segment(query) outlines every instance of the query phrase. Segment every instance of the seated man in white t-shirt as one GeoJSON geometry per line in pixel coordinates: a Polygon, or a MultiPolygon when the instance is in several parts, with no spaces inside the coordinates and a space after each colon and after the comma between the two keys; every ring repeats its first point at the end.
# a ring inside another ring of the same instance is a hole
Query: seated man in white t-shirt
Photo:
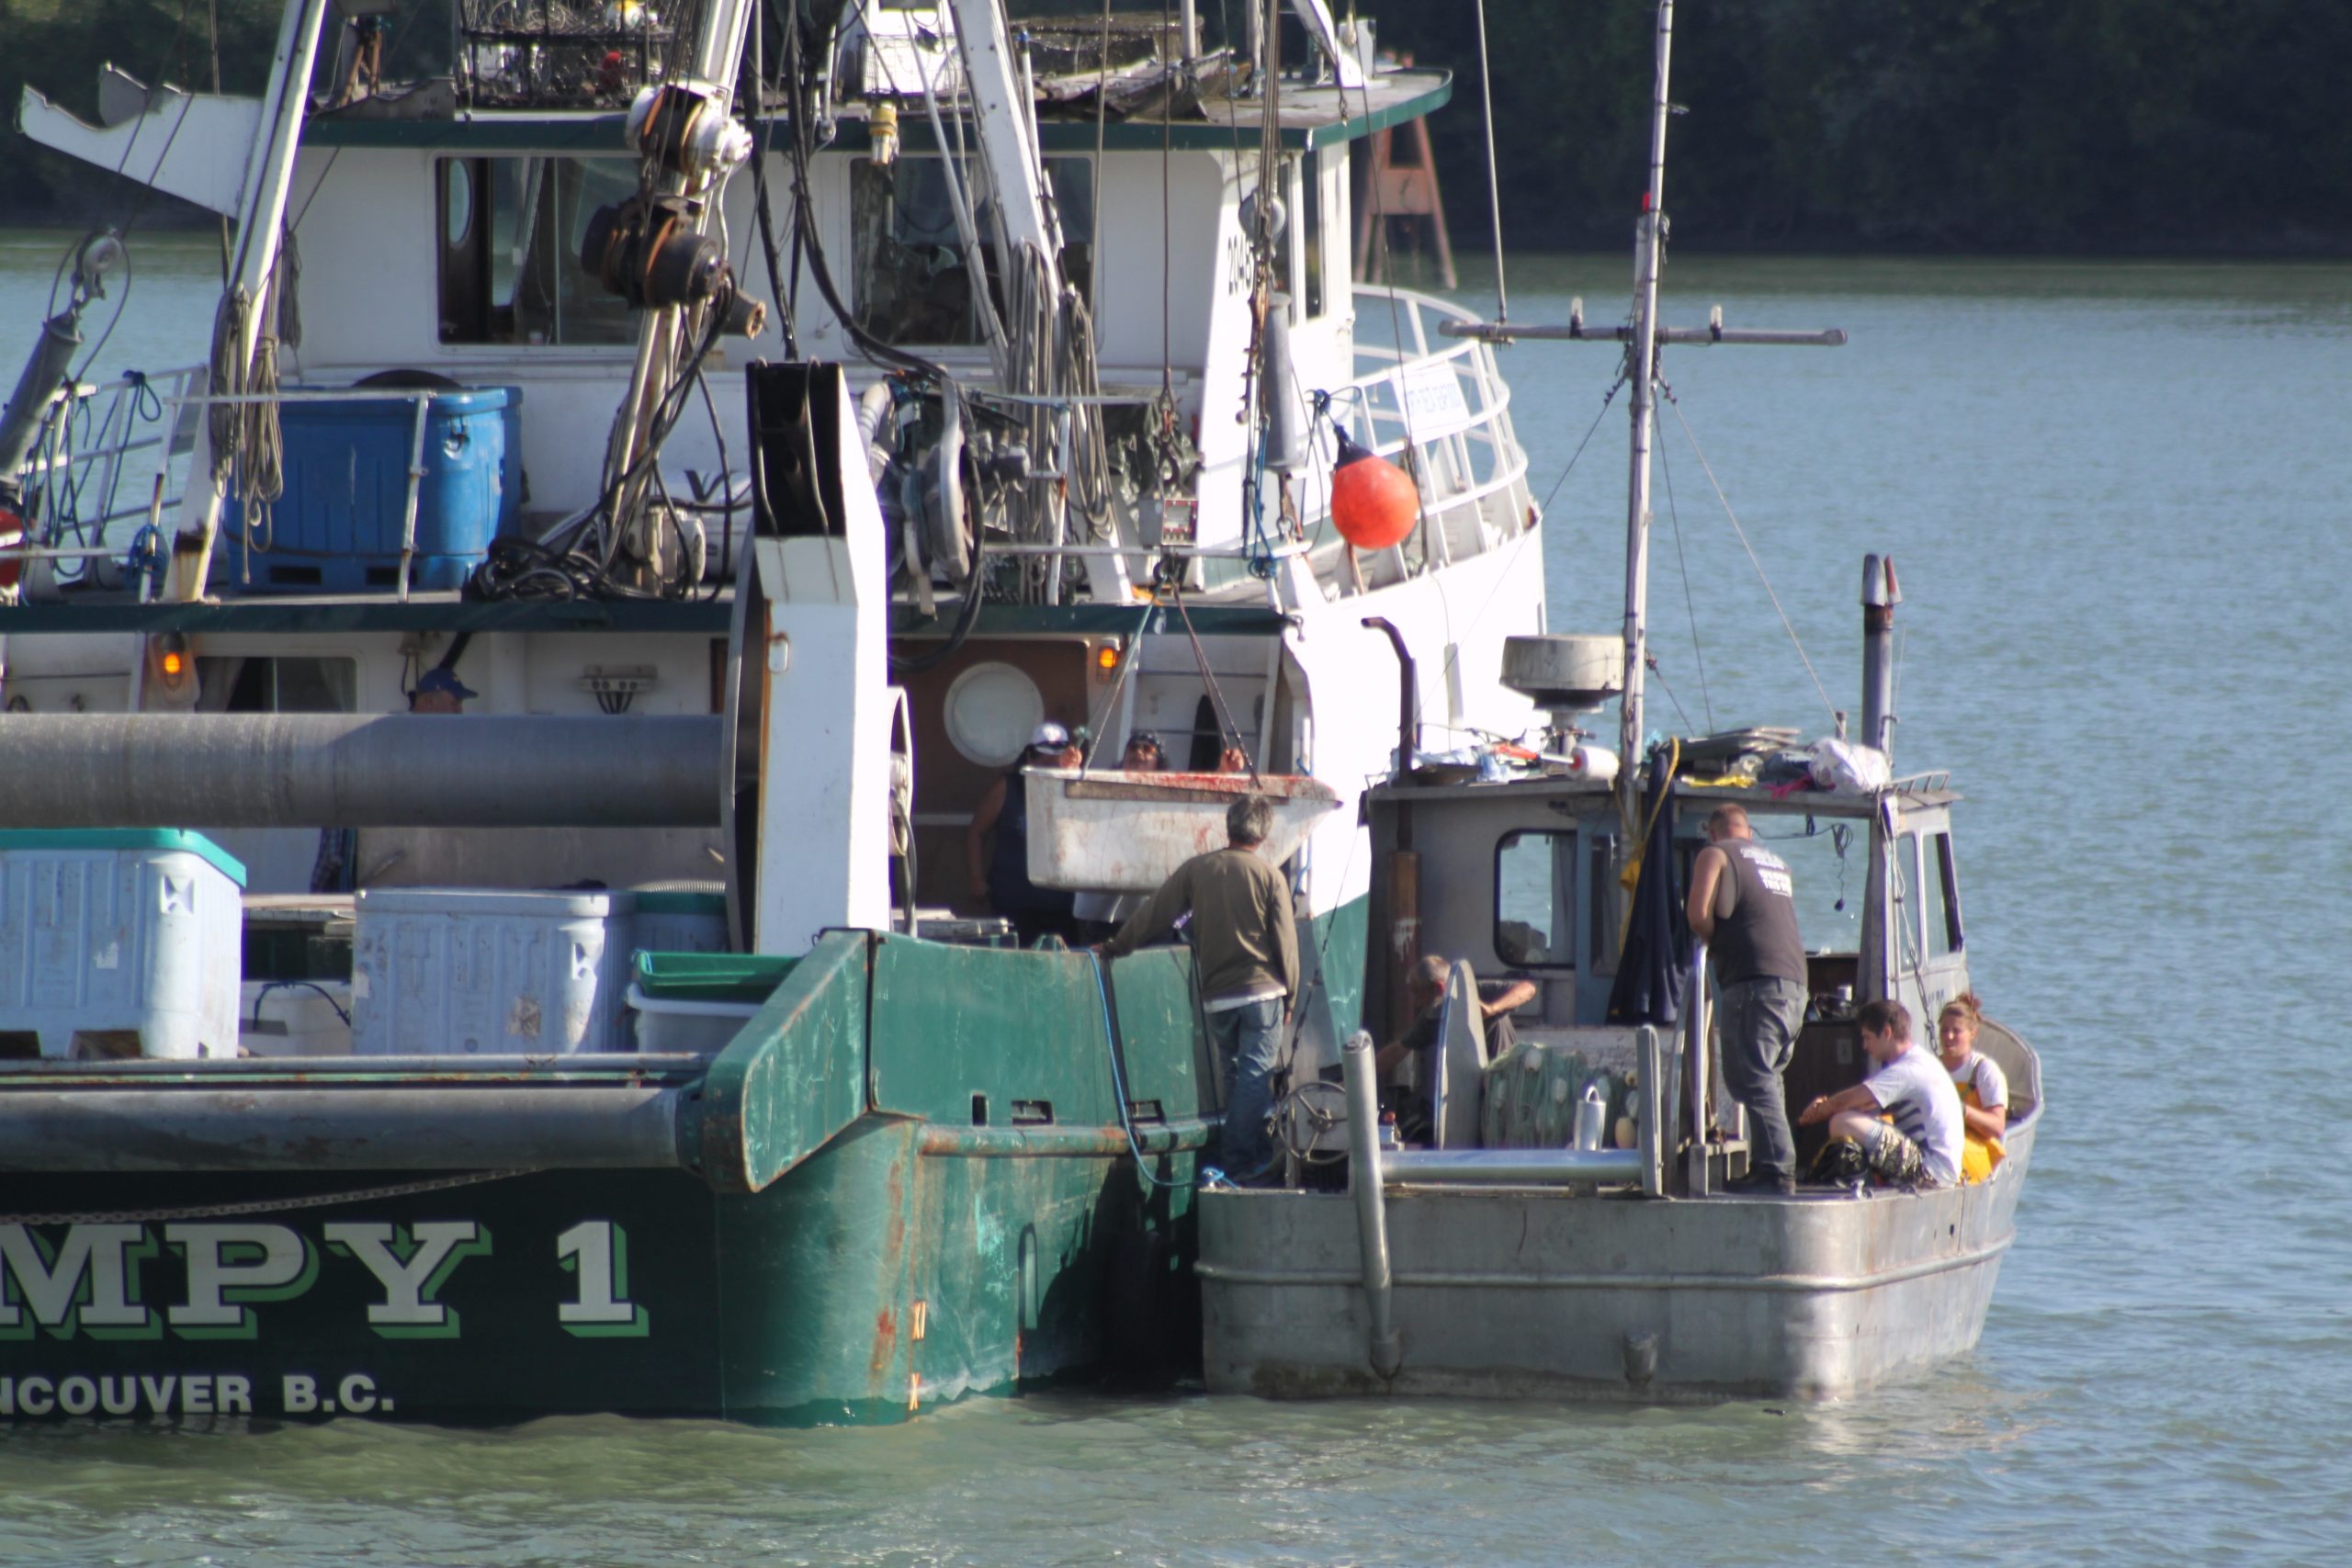
{"type": "Polygon", "coordinates": [[[1869,1168],[1895,1185],[1941,1187],[1958,1182],[1964,1131],[1962,1102],[1949,1074],[1934,1055],[1912,1042],[1909,1010],[1897,1001],[1875,1000],[1863,1005],[1857,1015],[1865,1051],[1878,1066],[1862,1083],[1830,1096],[1817,1097],[1800,1112],[1798,1122],[1806,1126],[1827,1120],[1831,1137],[1850,1139],[1860,1146],[1869,1168]],[[1892,1124],[1881,1119],[1883,1112],[1894,1117],[1892,1124]]]}

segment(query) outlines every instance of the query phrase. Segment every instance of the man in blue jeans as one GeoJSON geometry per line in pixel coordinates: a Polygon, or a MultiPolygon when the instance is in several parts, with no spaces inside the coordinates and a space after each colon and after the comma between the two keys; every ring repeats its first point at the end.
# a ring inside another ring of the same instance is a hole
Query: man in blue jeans
{"type": "Polygon", "coordinates": [[[1794,1192],[1794,1144],[1786,1111],[1783,1082],[1807,1000],[1807,967],[1794,909],[1792,878],[1784,862],[1753,838],[1745,808],[1728,803],[1714,809],[1705,825],[1710,842],[1694,860],[1686,912],[1694,935],[1710,944],[1721,1008],[1722,1074],[1726,1089],[1747,1111],[1752,1145],[1750,1172],[1725,1184],[1729,1190],[1783,1194],[1794,1192]]]}
{"type": "Polygon", "coordinates": [[[1235,802],[1227,814],[1228,845],[1186,861],[1100,950],[1103,957],[1117,958],[1170,934],[1181,918],[1190,913],[1196,981],[1222,1069],[1224,1118],[1219,1160],[1229,1178],[1247,1186],[1272,1178],[1273,1152],[1269,1129],[1272,1077],[1282,1064],[1299,969],[1292,897],[1283,875],[1259,852],[1272,829],[1272,807],[1262,795],[1250,795],[1235,802]]]}

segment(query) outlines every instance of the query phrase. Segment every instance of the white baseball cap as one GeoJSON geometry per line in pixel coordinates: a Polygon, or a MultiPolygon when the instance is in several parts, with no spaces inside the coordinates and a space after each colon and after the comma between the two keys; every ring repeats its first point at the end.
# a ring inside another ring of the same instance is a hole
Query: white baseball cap
{"type": "Polygon", "coordinates": [[[1070,738],[1066,728],[1058,723],[1049,720],[1037,725],[1032,733],[1028,745],[1031,749],[1048,748],[1059,749],[1070,745],[1070,738]]]}

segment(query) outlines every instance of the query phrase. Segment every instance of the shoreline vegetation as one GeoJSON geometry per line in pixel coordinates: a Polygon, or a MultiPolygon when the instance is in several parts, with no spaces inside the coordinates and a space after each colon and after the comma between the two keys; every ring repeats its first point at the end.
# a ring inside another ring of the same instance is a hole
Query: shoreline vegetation
{"type": "MultiPolygon", "coordinates": [[[[1677,15],[1675,176],[1668,190],[1678,249],[1726,254],[2061,255],[2215,258],[2352,257],[2352,119],[2337,108],[2334,62],[2352,58],[2352,8],[2273,0],[1685,0],[1677,15]]],[[[1511,253],[1571,252],[1618,246],[1637,203],[1650,78],[1653,0],[1487,0],[1500,185],[1543,197],[1505,207],[1503,241],[1511,253]]],[[[212,217],[25,142],[13,120],[27,82],[90,117],[100,63],[204,90],[258,93],[277,26],[277,0],[0,0],[0,94],[9,124],[0,134],[0,214],[11,228],[119,222],[135,208],[144,228],[198,229],[212,217]]],[[[1483,253],[1490,243],[1475,10],[1470,5],[1394,0],[1374,7],[1383,48],[1454,70],[1455,102],[1430,123],[1456,249],[1483,253]]],[[[386,73],[411,78],[447,71],[451,0],[409,0],[386,73]]],[[[1012,0],[1019,14],[1099,12],[1085,0],[1012,0]]],[[[1221,12],[1201,7],[1213,39],[1221,12]]]]}

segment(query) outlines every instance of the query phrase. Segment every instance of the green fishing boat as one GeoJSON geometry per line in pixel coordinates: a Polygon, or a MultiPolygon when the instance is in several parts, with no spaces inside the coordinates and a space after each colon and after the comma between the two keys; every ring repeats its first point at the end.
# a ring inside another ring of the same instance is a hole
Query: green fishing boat
{"type": "Polygon", "coordinates": [[[1468,314],[1410,290],[1357,286],[1348,147],[1442,106],[1448,76],[1377,62],[1367,31],[1310,3],[1222,41],[1152,19],[1011,25],[994,0],[910,11],[703,0],[660,8],[458,1],[451,74],[401,81],[401,10],[289,0],[263,97],[232,99],[109,73],[93,122],[28,91],[18,118],[28,137],[234,219],[236,240],[206,364],[84,379],[137,234],[100,233],[75,248],[0,434],[0,1418],[491,1420],[594,1411],[783,1422],[897,1420],[959,1398],[1111,1370],[1164,1381],[1199,1361],[1192,1203],[1220,1105],[1183,947],[1098,964],[1081,941],[1216,834],[1238,793],[1272,796],[1306,960],[1298,1049],[1327,1061],[1359,1021],[1374,867],[1357,805],[1404,749],[1527,730],[1537,709],[1498,678],[1504,639],[1541,625],[1540,524],[1491,346],[1443,333],[1468,314]],[[1364,461],[1409,473],[1404,513],[1371,530],[1331,511],[1338,470],[1364,461]],[[1165,771],[1110,765],[1148,733],[1165,771]]]}

